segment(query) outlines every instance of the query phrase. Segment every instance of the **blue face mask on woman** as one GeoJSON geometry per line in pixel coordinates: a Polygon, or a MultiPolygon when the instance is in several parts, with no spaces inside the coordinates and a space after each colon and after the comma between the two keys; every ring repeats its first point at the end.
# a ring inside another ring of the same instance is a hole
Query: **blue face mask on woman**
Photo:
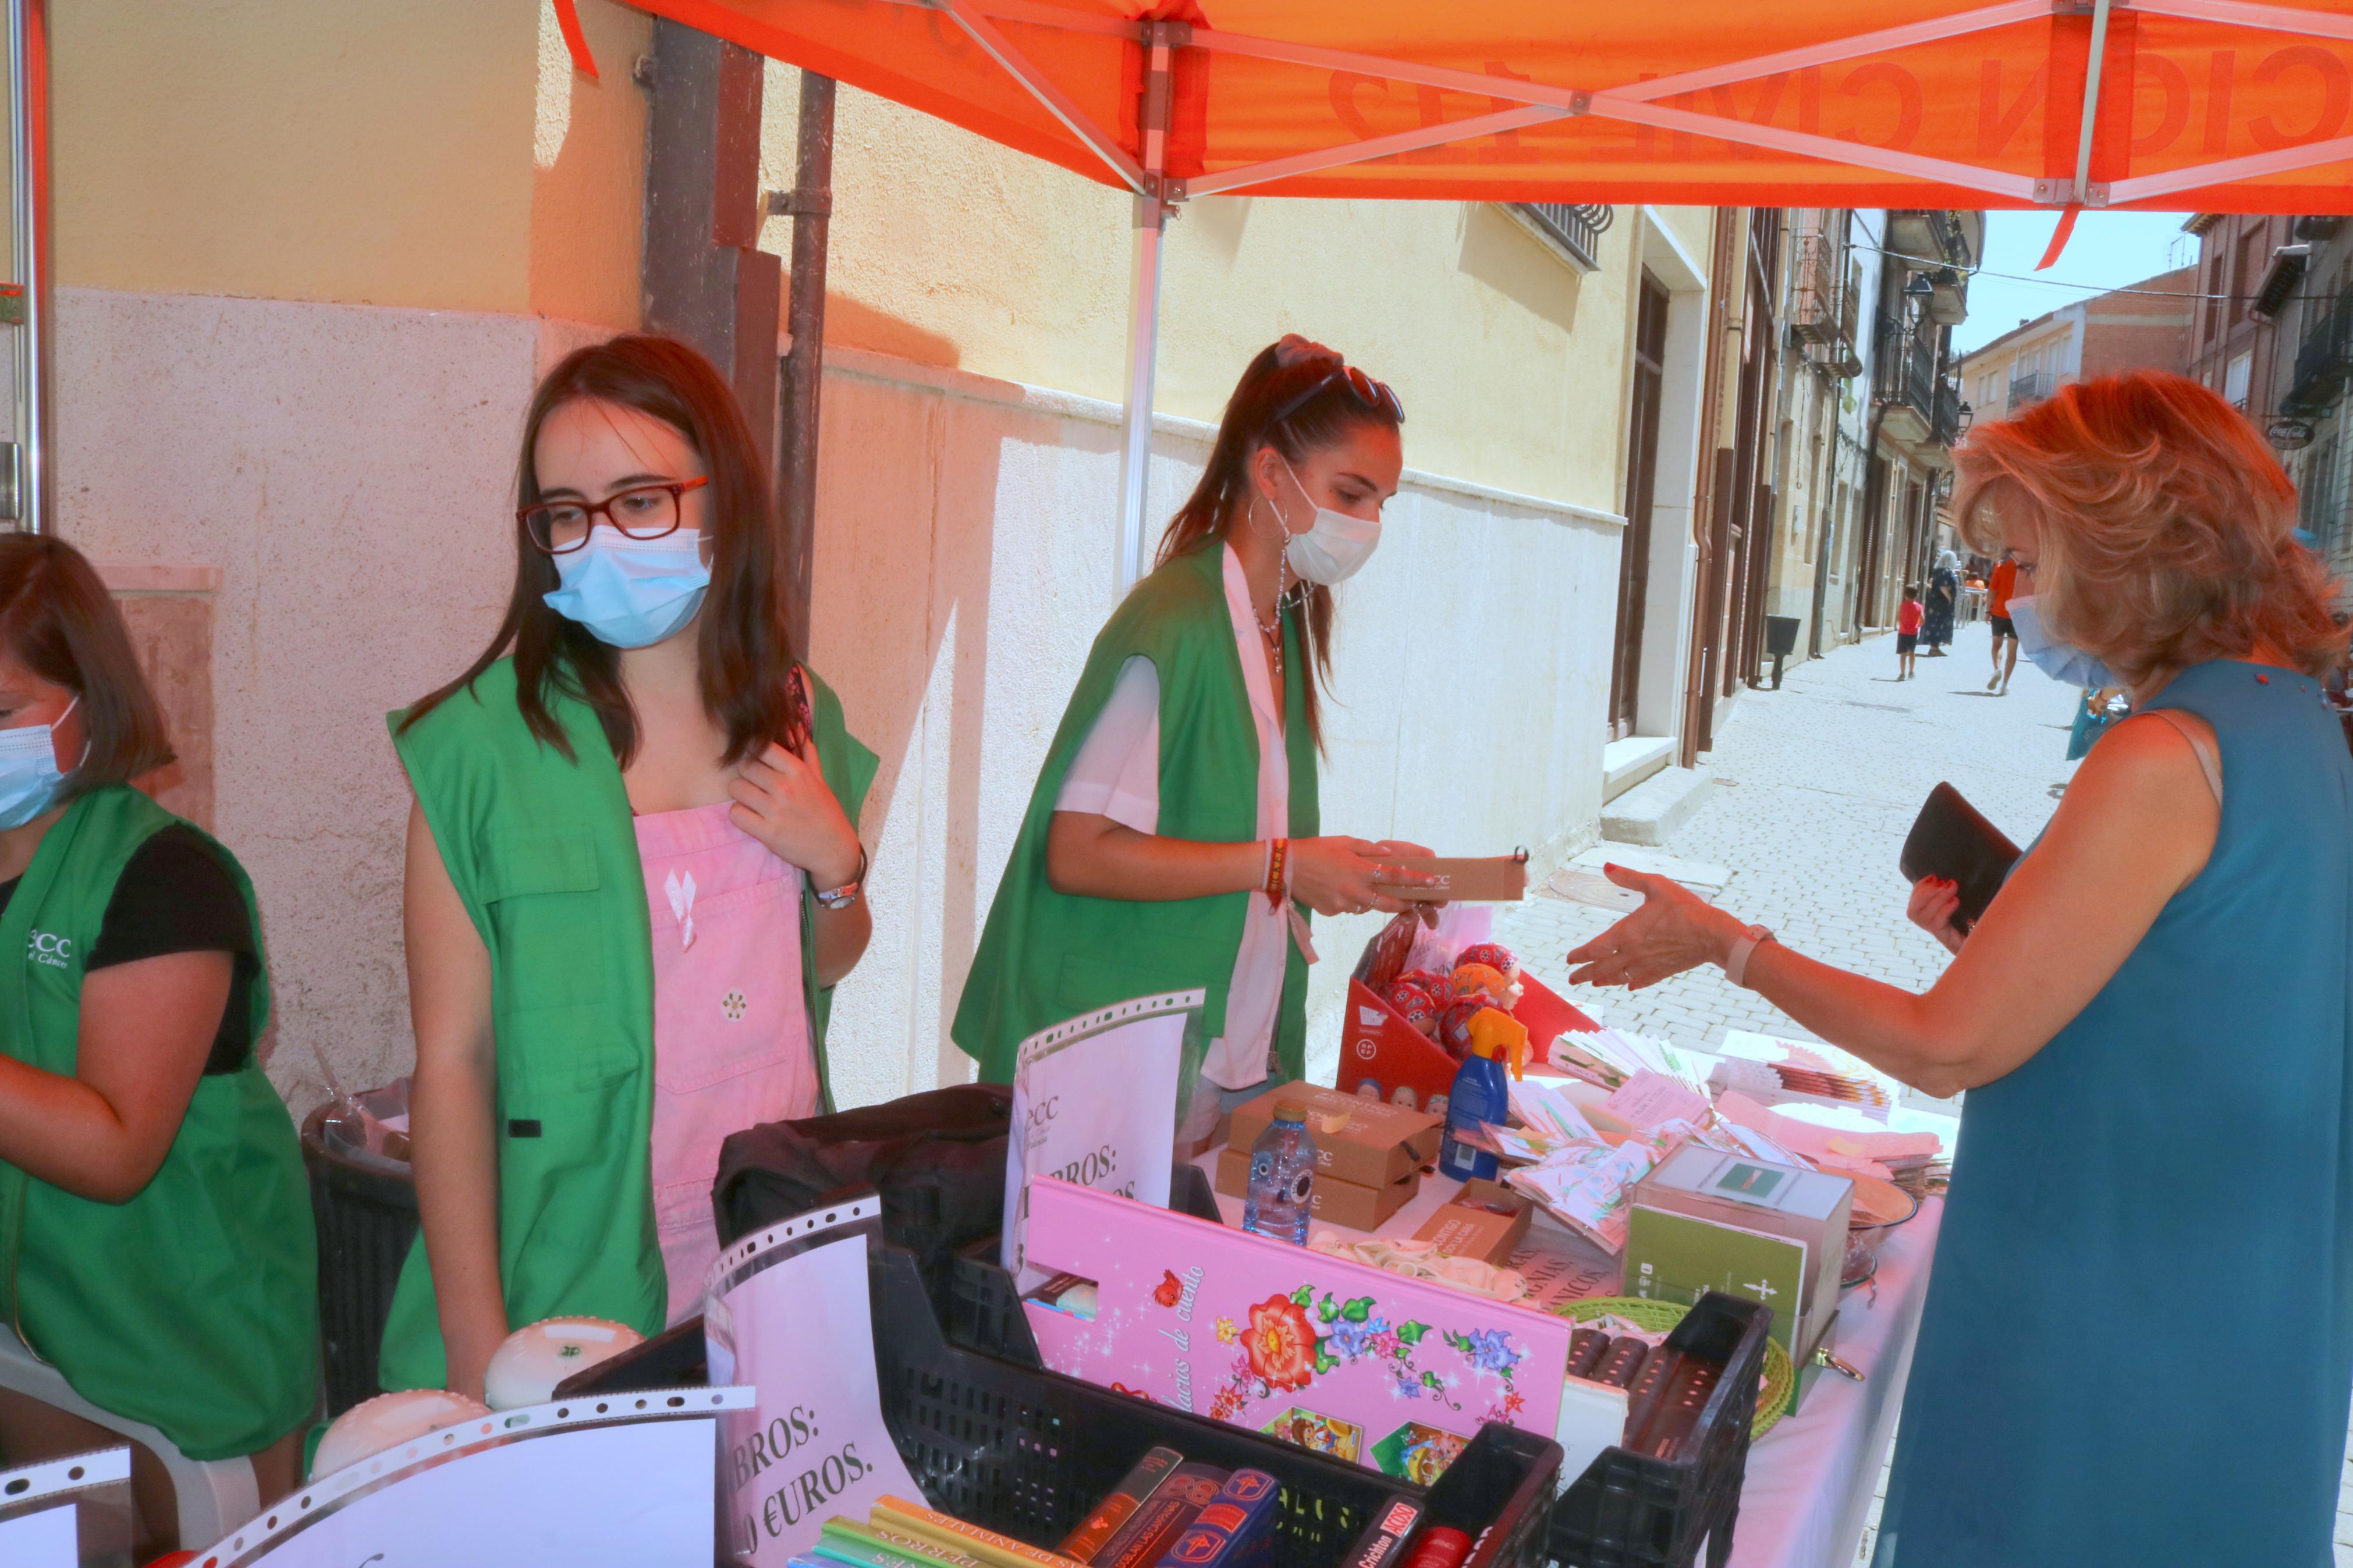
{"type": "Polygon", "coordinates": [[[2065,684],[2089,689],[2123,685],[2099,658],[2071,645],[2051,640],[2041,625],[2033,595],[2011,597],[2007,607],[2021,654],[2048,676],[2065,684]]]}
{"type": "Polygon", "coordinates": [[[56,722],[0,730],[0,831],[23,826],[50,808],[63,783],[63,777],[56,763],[54,731],[79,701],[78,693],[56,722]]]}
{"type": "Polygon", "coordinates": [[[682,529],[654,540],[634,540],[609,527],[596,526],[580,549],[554,556],[561,585],[542,597],[550,607],[612,647],[627,649],[649,647],[677,634],[698,612],[712,578],[701,556],[699,532],[682,529]]]}

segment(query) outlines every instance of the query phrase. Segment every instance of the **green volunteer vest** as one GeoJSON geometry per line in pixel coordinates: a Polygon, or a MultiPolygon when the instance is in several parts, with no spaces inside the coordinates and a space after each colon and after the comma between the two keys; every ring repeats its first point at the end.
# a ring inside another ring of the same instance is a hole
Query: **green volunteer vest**
{"type": "MultiPolygon", "coordinates": [[[[983,1081],[1009,1082],[1021,1040],[1072,1016],[1138,996],[1200,987],[1207,992],[1202,1025],[1206,1038],[1222,1034],[1232,972],[1252,891],[1163,902],[1110,900],[1058,893],[1047,879],[1046,849],[1050,822],[1067,772],[1109,700],[1128,658],[1146,657],[1156,668],[1160,707],[1158,833],[1202,843],[1256,840],[1258,742],[1223,584],[1224,544],[1219,537],[1162,565],[1135,586],[1099,634],[1048,754],[978,945],[952,1028],[954,1041],[978,1062],[983,1081]]],[[[1284,616],[1285,748],[1289,764],[1288,836],[1307,838],[1319,833],[1317,756],[1304,714],[1306,668],[1295,610],[1284,616]]],[[[1295,944],[1290,952],[1275,1031],[1278,1059],[1288,1078],[1303,1077],[1306,965],[1295,944]]]]}
{"type": "MultiPolygon", "coordinates": [[[[315,1401],[319,1363],[315,1237],[296,1128],[256,1058],[234,1072],[201,1077],[164,1163],[137,1196],[119,1205],[79,1197],[0,1161],[0,1310],[27,1344],[95,1406],[158,1428],[192,1459],[223,1459],[259,1451],[310,1418],[315,1401]]],[[[0,921],[0,1050],[45,1072],[76,1073],[83,971],[121,875],[136,850],[163,827],[188,825],[133,789],[113,784],[80,795],[45,837],[0,921]]],[[[231,854],[206,837],[244,899],[259,955],[261,934],[250,882],[231,854]]],[[[251,1034],[258,1041],[269,1015],[266,964],[251,984],[251,1034]]]]}
{"type": "MultiPolygon", "coordinates": [[[[574,761],[532,736],[516,704],[512,661],[504,658],[403,734],[400,710],[388,715],[396,748],[452,882],[491,954],[497,1068],[495,1098],[501,1278],[511,1327],[560,1314],[607,1317],[650,1335],[666,1326],[668,1291],[654,1225],[649,1172],[654,993],[649,912],[629,805],[616,758],[590,706],[551,691],[549,707],[575,749],[574,761]]],[[[412,1247],[394,1294],[378,1371],[385,1388],[442,1387],[448,1374],[423,1236],[412,1247]]],[[[877,759],[846,731],[838,697],[810,671],[814,739],[823,777],[854,824],[877,759]]],[[[834,1109],[824,1041],[831,993],[815,984],[814,896],[803,889],[800,962],[824,1110],[834,1109]]]]}

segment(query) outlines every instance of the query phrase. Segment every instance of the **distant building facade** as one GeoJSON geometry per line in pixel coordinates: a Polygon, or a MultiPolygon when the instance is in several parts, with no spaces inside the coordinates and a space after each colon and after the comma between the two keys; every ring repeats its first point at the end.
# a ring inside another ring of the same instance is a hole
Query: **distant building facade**
{"type": "Polygon", "coordinates": [[[1962,357],[1958,369],[1962,391],[1978,421],[2012,417],[2074,381],[2137,370],[2185,371],[2196,313],[2199,269],[2193,264],[2122,288],[2067,304],[2025,322],[1962,357]]]}

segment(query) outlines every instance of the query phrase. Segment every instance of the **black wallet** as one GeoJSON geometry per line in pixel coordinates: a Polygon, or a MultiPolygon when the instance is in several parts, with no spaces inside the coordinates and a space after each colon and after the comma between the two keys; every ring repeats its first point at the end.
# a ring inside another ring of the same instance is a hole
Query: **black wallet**
{"type": "Polygon", "coordinates": [[[1948,782],[1935,786],[1907,835],[1899,858],[1899,869],[1908,884],[1933,876],[1957,883],[1959,900],[1953,926],[1964,933],[1984,914],[2021,851],[1963,797],[1948,782]]]}

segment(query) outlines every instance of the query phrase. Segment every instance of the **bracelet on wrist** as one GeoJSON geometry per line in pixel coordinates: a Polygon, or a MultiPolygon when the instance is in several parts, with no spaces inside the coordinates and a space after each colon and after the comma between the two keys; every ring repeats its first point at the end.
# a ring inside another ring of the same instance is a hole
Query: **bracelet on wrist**
{"type": "Polygon", "coordinates": [[[1271,908],[1280,909],[1288,885],[1287,875],[1288,840],[1283,837],[1269,840],[1268,869],[1262,889],[1271,908]]]}
{"type": "Polygon", "coordinates": [[[831,910],[839,910],[854,903],[862,892],[862,884],[868,869],[868,855],[861,842],[857,868],[849,880],[838,887],[814,891],[813,897],[822,908],[831,910]]]}

